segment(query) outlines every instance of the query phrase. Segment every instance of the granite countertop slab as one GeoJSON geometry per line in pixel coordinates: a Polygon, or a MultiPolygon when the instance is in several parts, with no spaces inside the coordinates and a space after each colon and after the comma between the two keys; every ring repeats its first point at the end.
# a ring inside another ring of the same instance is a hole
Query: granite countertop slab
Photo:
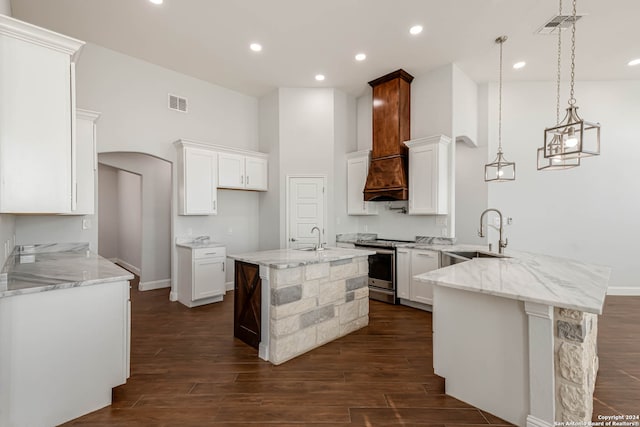
{"type": "Polygon", "coordinates": [[[191,241],[187,242],[176,242],[176,246],[185,248],[194,249],[208,248],[225,247],[224,243],[215,242],[211,241],[191,241]]]}
{"type": "Polygon", "coordinates": [[[15,247],[13,252],[7,259],[0,275],[0,298],[67,288],[92,285],[133,279],[134,275],[104,258],[90,251],[88,243],[63,243],[58,244],[24,245],[15,247]]]}
{"type": "Polygon", "coordinates": [[[262,265],[273,268],[282,269],[293,268],[310,264],[324,263],[329,262],[368,256],[376,252],[368,250],[329,247],[322,251],[307,251],[292,249],[279,249],[240,254],[236,254],[228,255],[228,258],[248,263],[262,265]]]}
{"type": "MultiPolygon", "coordinates": [[[[609,267],[590,264],[559,257],[507,250],[502,258],[478,258],[415,276],[416,280],[436,285],[524,301],[532,302],[593,313],[601,315],[611,272],[609,267]]],[[[472,245],[430,245],[410,244],[405,246],[443,251],[480,251],[489,253],[486,246],[472,245]]]]}
{"type": "Polygon", "coordinates": [[[361,240],[376,240],[378,236],[376,233],[344,233],[336,235],[336,243],[354,243],[361,240]]]}

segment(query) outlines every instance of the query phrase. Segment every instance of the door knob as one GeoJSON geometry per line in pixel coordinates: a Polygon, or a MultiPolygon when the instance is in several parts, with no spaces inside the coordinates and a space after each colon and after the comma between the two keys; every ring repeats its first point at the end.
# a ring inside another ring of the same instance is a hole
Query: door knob
{"type": "Polygon", "coordinates": [[[295,238],[290,238],[290,241],[294,242],[298,240],[295,238]]]}

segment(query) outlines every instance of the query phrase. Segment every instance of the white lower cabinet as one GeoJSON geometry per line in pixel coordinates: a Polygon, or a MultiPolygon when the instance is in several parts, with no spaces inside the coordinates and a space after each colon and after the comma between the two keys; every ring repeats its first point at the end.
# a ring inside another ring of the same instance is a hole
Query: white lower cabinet
{"type": "Polygon", "coordinates": [[[415,280],[414,276],[434,270],[439,268],[439,252],[431,250],[412,249],[404,248],[398,248],[396,261],[397,287],[397,297],[407,301],[423,304],[432,305],[433,299],[433,288],[431,285],[415,280]]]}
{"type": "Polygon", "coordinates": [[[202,248],[194,249],[178,246],[178,301],[189,307],[193,307],[214,302],[221,302],[226,291],[225,267],[226,261],[226,247],[202,248]]]}

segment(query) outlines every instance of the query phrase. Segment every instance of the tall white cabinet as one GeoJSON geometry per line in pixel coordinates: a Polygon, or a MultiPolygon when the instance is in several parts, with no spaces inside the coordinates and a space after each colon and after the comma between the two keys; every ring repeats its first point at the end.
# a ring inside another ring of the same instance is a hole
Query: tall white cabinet
{"type": "Polygon", "coordinates": [[[76,209],[75,166],[76,155],[75,134],[75,59],[84,42],[22,22],[0,14],[0,213],[70,213],[76,209]]]}
{"type": "Polygon", "coordinates": [[[363,192],[366,182],[370,159],[370,150],[366,150],[347,154],[347,211],[348,215],[377,215],[377,207],[375,203],[365,201],[363,192]]]}
{"type": "Polygon", "coordinates": [[[449,165],[451,157],[450,152],[451,139],[443,135],[438,135],[430,137],[416,139],[404,142],[409,148],[409,190],[408,215],[443,215],[449,213],[450,189],[449,180],[449,165]]]}
{"type": "Polygon", "coordinates": [[[95,190],[97,163],[97,127],[96,123],[100,116],[100,113],[88,110],[76,109],[76,116],[76,208],[73,214],[80,215],[90,215],[94,214],[95,208],[95,190]]]}
{"type": "Polygon", "coordinates": [[[217,153],[186,141],[181,140],[176,142],[178,150],[178,207],[180,215],[217,215],[217,153]]]}

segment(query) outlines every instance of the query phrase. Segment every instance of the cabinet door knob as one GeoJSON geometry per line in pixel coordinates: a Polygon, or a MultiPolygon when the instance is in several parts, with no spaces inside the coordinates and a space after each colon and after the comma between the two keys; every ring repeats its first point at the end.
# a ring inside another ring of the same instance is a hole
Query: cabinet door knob
{"type": "Polygon", "coordinates": [[[290,241],[293,242],[294,242],[298,240],[295,238],[290,238],[290,241]]]}

